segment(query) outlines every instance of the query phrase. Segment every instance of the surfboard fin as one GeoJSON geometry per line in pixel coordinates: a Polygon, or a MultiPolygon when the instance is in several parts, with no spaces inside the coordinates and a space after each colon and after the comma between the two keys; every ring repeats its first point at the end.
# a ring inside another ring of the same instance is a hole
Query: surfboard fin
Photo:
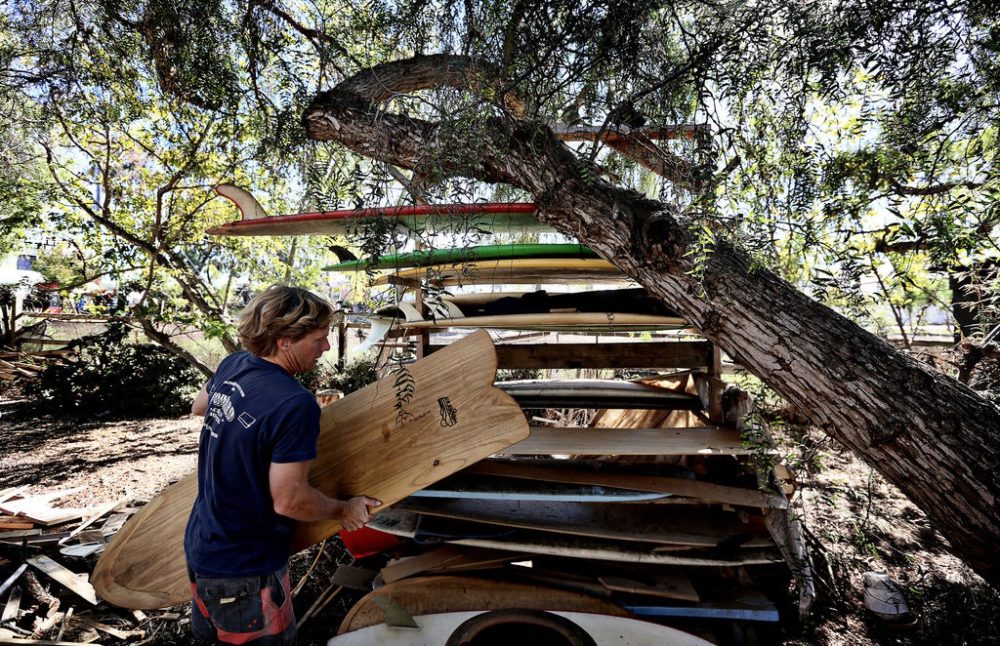
{"type": "Polygon", "coordinates": [[[215,189],[216,193],[228,199],[234,203],[241,213],[242,220],[251,220],[269,217],[267,213],[252,194],[248,191],[232,184],[223,183],[216,186],[215,189]]]}

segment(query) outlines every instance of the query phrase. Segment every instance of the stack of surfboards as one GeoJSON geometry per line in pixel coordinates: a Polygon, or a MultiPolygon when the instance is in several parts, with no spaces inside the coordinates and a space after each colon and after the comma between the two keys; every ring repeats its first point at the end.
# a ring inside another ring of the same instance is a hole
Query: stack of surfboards
{"type": "MultiPolygon", "coordinates": [[[[376,530],[403,541],[375,581],[377,588],[353,607],[330,644],[433,644],[470,642],[477,630],[492,630],[512,641],[533,631],[550,631],[554,643],[647,644],[704,644],[701,638],[637,618],[778,621],[776,606],[748,584],[747,568],[779,568],[777,588],[787,584],[788,569],[780,570],[790,540],[777,545],[772,535],[788,501],[780,491],[761,491],[747,456],[768,451],[748,446],[734,426],[722,426],[717,411],[710,421],[703,379],[691,372],[638,381],[547,380],[498,383],[498,390],[518,407],[525,427],[521,438],[508,433],[503,447],[472,451],[467,441],[453,439],[448,456],[467,456],[396,498],[358,535],[376,530]],[[539,422],[545,411],[597,410],[588,428],[539,422]]],[[[423,308],[406,300],[373,313],[367,346],[382,340],[391,327],[414,333],[456,328],[601,333],[686,328],[685,321],[637,288],[569,292],[509,291],[511,285],[629,282],[616,267],[580,244],[532,244],[417,251],[341,263],[326,269],[375,275],[375,284],[492,285],[492,293],[450,294],[423,299],[423,308]]],[[[432,229],[455,232],[542,229],[531,204],[418,206],[268,217],[252,197],[231,186],[217,189],[240,206],[244,220],[211,230],[217,235],[283,235],[360,233],[387,225],[407,234],[432,229]]],[[[446,428],[456,411],[440,400],[440,424],[446,428]]],[[[432,429],[423,436],[434,452],[442,450],[432,429]]],[[[346,535],[344,545],[364,547],[365,538],[346,535]]],[[[439,380],[464,381],[462,376],[440,373],[439,380]]]]}
{"type": "Polygon", "coordinates": [[[589,428],[559,429],[531,426],[529,438],[413,494],[375,517],[370,527],[409,541],[408,555],[388,562],[377,579],[382,586],[362,599],[344,620],[334,645],[362,643],[365,638],[388,644],[399,631],[381,605],[388,595],[413,616],[412,643],[442,643],[475,617],[502,610],[510,611],[512,623],[534,621],[518,615],[524,610],[545,610],[573,620],[599,643],[671,644],[702,643],[694,636],[646,622],[639,626],[628,622],[665,619],[778,621],[778,612],[770,600],[745,584],[738,574],[745,567],[781,566],[783,560],[768,529],[768,512],[788,507],[782,494],[762,491],[748,478],[718,473],[718,463],[735,461],[750,452],[735,431],[697,423],[701,400],[693,393],[693,375],[637,382],[520,382],[496,384],[525,407],[586,406],[603,408],[589,428]],[[605,636],[604,629],[617,630],[621,641],[605,636]],[[668,434],[684,439],[672,446],[668,434]]]}

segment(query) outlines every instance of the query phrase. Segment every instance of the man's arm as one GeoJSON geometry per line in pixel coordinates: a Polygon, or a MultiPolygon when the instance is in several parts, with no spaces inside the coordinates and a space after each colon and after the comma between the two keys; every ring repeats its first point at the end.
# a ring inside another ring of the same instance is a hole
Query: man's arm
{"type": "Polygon", "coordinates": [[[191,411],[192,415],[203,417],[207,411],[209,397],[207,389],[207,382],[196,396],[192,403],[191,411]]]}
{"type": "Polygon", "coordinates": [[[311,521],[329,519],[339,520],[346,530],[353,531],[361,527],[371,519],[370,508],[378,507],[381,503],[374,499],[364,496],[355,497],[345,501],[337,500],[326,496],[308,483],[308,474],[311,461],[289,463],[271,463],[269,473],[269,486],[276,513],[300,521],[311,521]]]}

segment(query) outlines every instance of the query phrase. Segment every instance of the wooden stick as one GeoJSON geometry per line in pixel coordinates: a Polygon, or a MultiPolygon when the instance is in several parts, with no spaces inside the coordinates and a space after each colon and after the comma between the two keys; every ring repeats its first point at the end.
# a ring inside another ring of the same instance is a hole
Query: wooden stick
{"type": "Polygon", "coordinates": [[[11,575],[0,585],[0,596],[14,583],[27,568],[28,564],[24,563],[11,575]]]}
{"type": "Polygon", "coordinates": [[[331,583],[326,589],[324,589],[311,606],[297,623],[296,628],[298,631],[303,625],[312,615],[316,613],[344,589],[335,583],[331,583]],[[329,593],[329,598],[325,598],[329,593]]]}

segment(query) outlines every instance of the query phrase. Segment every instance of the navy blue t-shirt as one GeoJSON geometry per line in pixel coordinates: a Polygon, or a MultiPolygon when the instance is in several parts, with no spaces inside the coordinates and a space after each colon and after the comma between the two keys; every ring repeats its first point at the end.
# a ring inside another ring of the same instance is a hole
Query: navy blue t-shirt
{"type": "Polygon", "coordinates": [[[320,408],[315,399],[298,381],[279,366],[246,352],[239,352],[225,358],[207,385],[208,407],[201,433],[198,463],[198,494],[185,533],[185,551],[189,565],[198,575],[210,577],[236,577],[271,573],[286,565],[295,521],[275,513],[269,487],[269,464],[315,460],[319,426],[320,408]]]}

